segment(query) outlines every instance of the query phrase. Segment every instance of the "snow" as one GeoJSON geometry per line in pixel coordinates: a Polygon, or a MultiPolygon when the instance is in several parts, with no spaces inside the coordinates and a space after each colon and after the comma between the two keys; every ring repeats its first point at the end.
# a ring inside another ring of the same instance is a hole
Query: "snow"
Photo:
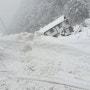
{"type": "Polygon", "coordinates": [[[87,27],[76,25],[74,28],[75,32],[70,36],[63,37],[61,36],[57,38],[46,36],[28,33],[24,32],[25,33],[6,35],[0,35],[0,90],[90,90],[90,25],[86,23],[87,27]],[[81,31],[82,29],[82,32],[78,32],[80,28],[81,31]]]}
{"type": "Polygon", "coordinates": [[[40,29],[37,33],[41,33],[42,34],[53,27],[64,21],[65,19],[64,20],[64,15],[60,17],[46,26],[40,29]]]}

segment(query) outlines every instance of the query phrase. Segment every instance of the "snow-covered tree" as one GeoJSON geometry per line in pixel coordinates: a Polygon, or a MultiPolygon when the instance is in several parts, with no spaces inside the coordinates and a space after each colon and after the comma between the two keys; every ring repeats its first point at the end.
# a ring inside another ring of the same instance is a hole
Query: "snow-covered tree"
{"type": "Polygon", "coordinates": [[[70,20],[71,20],[72,24],[77,24],[83,21],[87,18],[89,18],[89,11],[87,5],[87,3],[83,0],[84,1],[80,0],[71,0],[66,4],[65,8],[65,10],[66,8],[65,13],[70,20]]]}

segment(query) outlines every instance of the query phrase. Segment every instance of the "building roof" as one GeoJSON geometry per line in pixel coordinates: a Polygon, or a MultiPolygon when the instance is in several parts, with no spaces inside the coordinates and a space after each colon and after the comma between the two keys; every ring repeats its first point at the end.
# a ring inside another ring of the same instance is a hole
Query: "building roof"
{"type": "Polygon", "coordinates": [[[42,28],[37,32],[42,33],[43,33],[47,31],[60,23],[61,23],[66,20],[64,15],[60,17],[46,26],[42,28]]]}

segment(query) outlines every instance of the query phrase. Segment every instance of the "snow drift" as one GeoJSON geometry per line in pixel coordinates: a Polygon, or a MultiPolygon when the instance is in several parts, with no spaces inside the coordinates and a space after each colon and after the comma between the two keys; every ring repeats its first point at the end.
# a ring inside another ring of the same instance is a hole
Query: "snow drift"
{"type": "Polygon", "coordinates": [[[85,20],[85,25],[78,25],[74,27],[75,32],[70,36],[64,37],[55,38],[53,37],[48,37],[41,35],[26,33],[17,34],[7,35],[0,36],[0,90],[46,90],[90,90],[90,29],[89,20],[85,20]]]}

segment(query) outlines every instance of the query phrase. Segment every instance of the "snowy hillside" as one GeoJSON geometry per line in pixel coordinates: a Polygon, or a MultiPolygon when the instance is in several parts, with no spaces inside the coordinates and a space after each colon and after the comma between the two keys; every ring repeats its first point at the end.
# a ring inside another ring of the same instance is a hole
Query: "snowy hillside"
{"type": "Polygon", "coordinates": [[[1,35],[0,38],[0,90],[90,90],[90,22],[89,18],[88,20],[86,20],[83,26],[79,26],[77,25],[74,29],[75,32],[71,36],[55,38],[51,37],[47,37],[40,35],[40,36],[35,34],[35,35],[29,33],[25,33],[8,35],[1,35]],[[77,32],[81,30],[83,31],[81,32],[77,32]]]}
{"type": "Polygon", "coordinates": [[[25,32],[33,33],[35,31],[40,29],[40,28],[45,26],[58,18],[63,15],[64,15],[72,22],[72,26],[73,25],[80,23],[87,18],[89,18],[90,8],[90,0],[52,0],[54,1],[50,0],[22,0],[22,2],[21,6],[18,11],[16,15],[15,16],[15,17],[11,26],[12,26],[12,28],[10,27],[11,29],[9,33],[14,33],[23,32],[27,31],[25,32]]]}

